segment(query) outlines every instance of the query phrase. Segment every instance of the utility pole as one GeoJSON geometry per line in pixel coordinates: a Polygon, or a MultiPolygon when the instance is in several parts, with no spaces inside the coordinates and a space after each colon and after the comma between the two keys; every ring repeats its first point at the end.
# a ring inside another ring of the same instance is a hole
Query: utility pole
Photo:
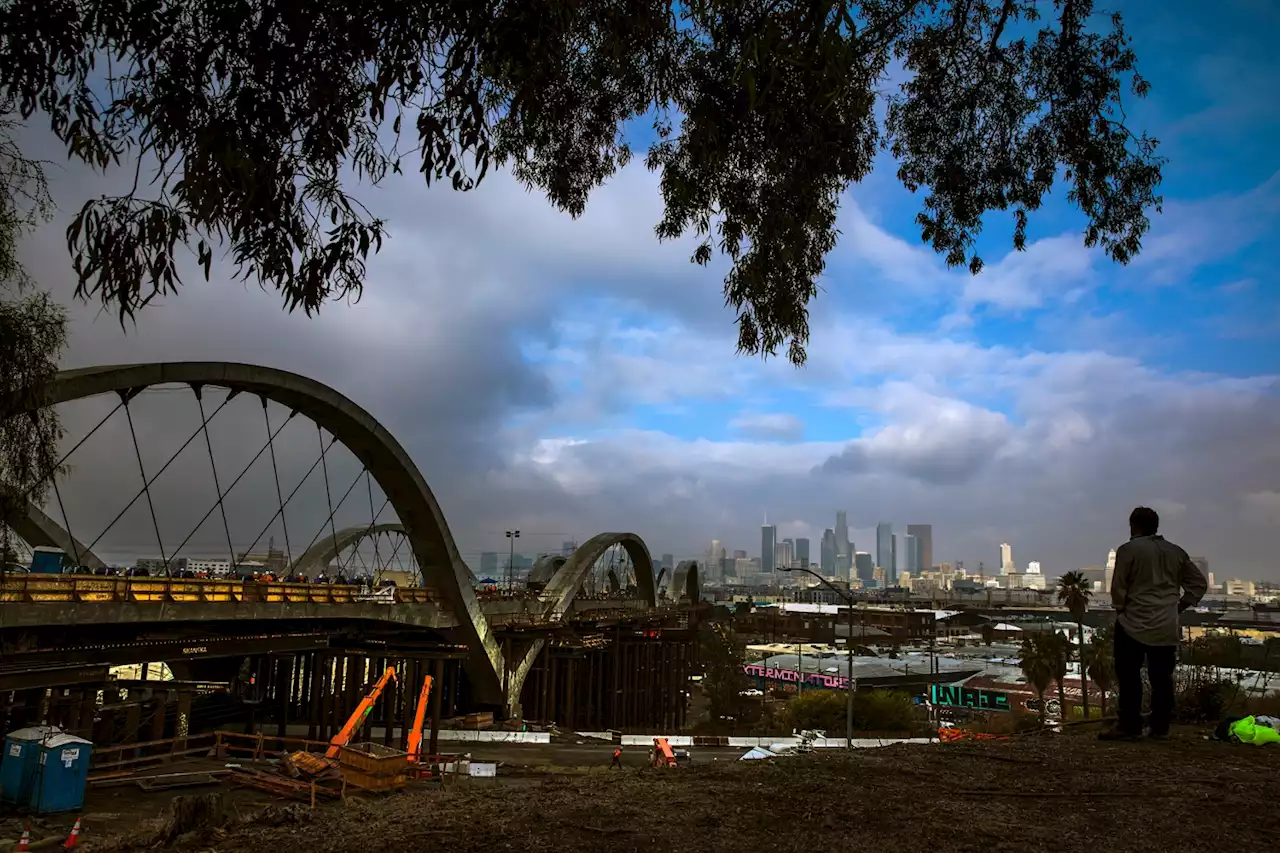
{"type": "MultiPolygon", "coordinates": [[[[788,572],[798,571],[808,574],[833,591],[845,601],[848,611],[847,664],[848,669],[847,676],[846,739],[846,749],[851,751],[854,729],[854,698],[857,688],[857,681],[854,671],[853,623],[854,599],[851,593],[840,589],[815,572],[806,568],[788,567],[781,570],[788,572]]],[[[803,678],[803,670],[800,677],[803,678]]]]}
{"type": "Polygon", "coordinates": [[[520,537],[520,530],[508,530],[504,533],[510,544],[509,553],[509,560],[507,570],[506,585],[509,592],[514,589],[514,541],[520,537]]]}

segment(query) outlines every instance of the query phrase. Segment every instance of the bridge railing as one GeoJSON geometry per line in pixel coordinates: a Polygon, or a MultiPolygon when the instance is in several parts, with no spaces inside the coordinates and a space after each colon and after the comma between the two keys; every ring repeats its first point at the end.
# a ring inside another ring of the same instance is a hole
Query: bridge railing
{"type": "MultiPolygon", "coordinates": [[[[38,603],[149,602],[158,603],[218,603],[259,602],[313,604],[350,604],[368,600],[369,596],[360,586],[227,580],[124,577],[104,577],[84,575],[45,575],[24,573],[7,575],[0,586],[0,601],[38,603]]],[[[432,589],[412,587],[395,587],[391,599],[395,603],[430,604],[443,605],[443,600],[432,589]]]]}

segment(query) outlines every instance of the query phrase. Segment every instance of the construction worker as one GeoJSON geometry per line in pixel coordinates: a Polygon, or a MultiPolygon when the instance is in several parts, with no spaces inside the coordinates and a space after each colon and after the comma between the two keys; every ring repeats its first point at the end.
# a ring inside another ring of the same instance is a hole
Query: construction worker
{"type": "Polygon", "coordinates": [[[616,767],[619,769],[623,769],[623,765],[621,760],[622,752],[621,747],[615,747],[612,756],[612,761],[610,765],[610,769],[616,767]]]}

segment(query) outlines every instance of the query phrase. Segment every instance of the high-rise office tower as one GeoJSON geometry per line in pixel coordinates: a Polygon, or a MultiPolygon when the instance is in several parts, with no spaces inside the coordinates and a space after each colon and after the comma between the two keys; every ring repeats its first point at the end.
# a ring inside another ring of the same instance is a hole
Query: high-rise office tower
{"type": "Polygon", "coordinates": [[[480,556],[480,575],[481,579],[497,579],[499,561],[497,552],[482,552],[480,556]]]}
{"type": "Polygon", "coordinates": [[[660,568],[664,568],[668,570],[669,575],[671,570],[674,568],[675,562],[673,554],[666,553],[661,555],[660,568]]]}
{"type": "Polygon", "coordinates": [[[1012,557],[1011,544],[1006,542],[1000,544],[999,548],[1000,552],[1000,559],[1001,573],[1006,575],[1015,572],[1015,568],[1012,557]]]}
{"type": "Polygon", "coordinates": [[[838,576],[836,571],[837,555],[836,537],[832,528],[826,528],[820,542],[820,573],[826,577],[838,576]]]}
{"type": "Polygon", "coordinates": [[[775,552],[777,541],[777,530],[776,526],[765,524],[762,528],[761,551],[760,557],[761,573],[766,574],[773,574],[776,569],[775,552]]]}
{"type": "Polygon", "coordinates": [[[916,565],[908,565],[907,568],[914,573],[930,569],[935,565],[934,560],[931,524],[907,524],[906,533],[916,537],[918,544],[917,552],[918,556],[916,565]]]}
{"type": "Polygon", "coordinates": [[[885,567],[885,582],[886,586],[896,586],[898,559],[898,535],[895,533],[891,535],[891,557],[889,565],[885,567]]]}
{"type": "Polygon", "coordinates": [[[904,551],[902,565],[899,572],[908,572],[913,576],[918,575],[920,562],[920,540],[914,535],[908,532],[903,539],[903,547],[904,551]]]}
{"type": "Polygon", "coordinates": [[[776,552],[775,569],[786,569],[792,567],[795,559],[794,546],[794,541],[790,538],[785,538],[777,544],[776,552]]]}
{"type": "Polygon", "coordinates": [[[723,580],[722,568],[724,559],[726,555],[726,550],[718,539],[713,539],[710,544],[706,560],[708,580],[712,581],[723,580]]]}
{"type": "Polygon", "coordinates": [[[810,540],[807,538],[797,538],[795,541],[795,559],[801,568],[808,568],[810,563],[810,540]]]}
{"type": "Polygon", "coordinates": [[[850,554],[836,555],[835,562],[835,576],[839,579],[850,583],[855,576],[853,568],[854,555],[850,554]]]}
{"type": "Polygon", "coordinates": [[[849,540],[847,518],[847,512],[843,510],[839,510],[836,514],[835,539],[837,555],[844,554],[852,554],[851,544],[849,540]]]}
{"type": "Polygon", "coordinates": [[[874,575],[874,560],[871,554],[867,552],[856,552],[854,563],[857,578],[865,582],[873,579],[874,575]]]}
{"type": "Polygon", "coordinates": [[[875,565],[885,568],[887,572],[893,563],[893,550],[894,546],[892,524],[888,522],[879,522],[876,528],[876,542],[875,565]]]}

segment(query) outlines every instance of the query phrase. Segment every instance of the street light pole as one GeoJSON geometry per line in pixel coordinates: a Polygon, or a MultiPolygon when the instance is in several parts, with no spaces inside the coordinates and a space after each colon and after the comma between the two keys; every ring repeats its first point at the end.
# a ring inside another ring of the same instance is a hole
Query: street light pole
{"type": "Polygon", "coordinates": [[[509,559],[507,570],[507,588],[509,592],[513,590],[514,586],[514,541],[520,537],[520,530],[509,530],[504,533],[510,542],[509,559]]]}
{"type": "MultiPolygon", "coordinates": [[[[796,567],[784,567],[783,572],[799,571],[810,575],[845,600],[848,612],[848,635],[846,639],[847,661],[847,696],[846,719],[846,749],[851,751],[854,729],[854,696],[857,688],[856,678],[854,674],[853,613],[854,600],[851,594],[840,589],[815,572],[806,568],[796,567]]],[[[802,680],[804,673],[800,673],[802,680]]]]}

